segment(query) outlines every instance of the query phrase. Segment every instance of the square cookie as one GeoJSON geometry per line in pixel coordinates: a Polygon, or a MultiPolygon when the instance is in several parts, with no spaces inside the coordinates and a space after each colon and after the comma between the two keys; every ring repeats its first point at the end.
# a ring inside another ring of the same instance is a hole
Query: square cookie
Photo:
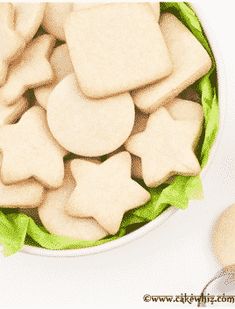
{"type": "Polygon", "coordinates": [[[210,57],[205,49],[190,31],[185,27],[181,21],[176,18],[173,14],[165,13],[160,17],[160,27],[167,45],[168,46],[173,64],[173,71],[171,75],[165,78],[160,81],[146,87],[133,91],[131,94],[137,107],[145,113],[152,113],[160,106],[170,101],[180,94],[184,90],[208,72],[211,67],[211,61],[210,57]]]}
{"type": "Polygon", "coordinates": [[[109,96],[131,90],[154,82],[170,74],[172,70],[172,66],[168,51],[158,24],[156,18],[150,5],[146,3],[115,3],[94,7],[90,9],[73,12],[67,20],[65,24],[65,34],[71,58],[79,84],[85,95],[94,98],[100,98],[109,96]]]}

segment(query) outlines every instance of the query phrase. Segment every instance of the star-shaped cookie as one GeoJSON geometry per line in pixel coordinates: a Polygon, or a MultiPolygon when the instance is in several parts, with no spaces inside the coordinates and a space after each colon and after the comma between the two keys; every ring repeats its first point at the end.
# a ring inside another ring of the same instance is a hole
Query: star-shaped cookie
{"type": "Polygon", "coordinates": [[[21,56],[10,66],[5,84],[0,88],[0,100],[2,104],[9,105],[13,104],[26,90],[46,84],[52,81],[54,77],[53,71],[49,62],[48,59],[51,53],[53,47],[55,43],[55,39],[51,35],[45,34],[36,38],[29,43],[21,56]]]}
{"type": "Polygon", "coordinates": [[[70,169],[70,162],[67,161],[65,164],[65,175],[63,185],[57,189],[51,190],[47,190],[45,197],[42,203],[38,209],[38,213],[42,223],[50,233],[62,236],[70,237],[75,239],[84,240],[98,240],[106,236],[107,236],[107,232],[92,218],[83,218],[73,217],[69,215],[65,212],[65,206],[70,196],[76,185],[74,178],[72,176],[70,169]]]}
{"type": "Polygon", "coordinates": [[[0,86],[4,83],[7,73],[9,62],[16,58],[23,49],[25,45],[24,39],[14,30],[14,6],[10,3],[0,3],[0,22],[1,26],[0,29],[0,40],[1,44],[0,55],[0,86]]]}
{"type": "Polygon", "coordinates": [[[198,129],[198,123],[194,121],[180,120],[174,120],[170,115],[166,108],[161,107],[154,113],[150,115],[146,129],[142,132],[134,135],[129,138],[125,145],[126,149],[133,154],[141,158],[143,178],[147,186],[152,187],[158,186],[169,178],[170,176],[178,174],[183,175],[197,175],[200,171],[200,165],[193,151],[194,145],[200,133],[198,129]]]}
{"type": "Polygon", "coordinates": [[[1,170],[1,178],[4,184],[10,184],[28,179],[33,177],[43,184],[47,187],[56,188],[62,185],[64,174],[64,168],[63,157],[67,152],[55,141],[48,128],[47,124],[45,111],[40,107],[34,106],[24,113],[22,117],[18,123],[10,125],[6,125],[0,128],[0,149],[3,155],[1,170]]]}
{"type": "Polygon", "coordinates": [[[92,217],[107,231],[111,234],[117,233],[121,223],[124,213],[129,210],[140,206],[147,202],[150,198],[150,194],[142,187],[138,183],[131,179],[131,155],[127,152],[122,152],[113,156],[100,164],[93,163],[79,159],[73,160],[71,163],[71,167],[72,173],[76,181],[77,185],[70,197],[66,206],[66,210],[71,216],[88,217],[92,217]]]}

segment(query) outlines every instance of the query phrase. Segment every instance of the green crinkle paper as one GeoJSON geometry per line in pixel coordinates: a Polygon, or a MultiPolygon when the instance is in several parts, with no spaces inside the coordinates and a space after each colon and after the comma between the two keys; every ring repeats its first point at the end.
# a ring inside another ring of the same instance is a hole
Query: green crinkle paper
{"type": "MultiPolygon", "coordinates": [[[[183,209],[187,208],[190,199],[198,199],[202,197],[202,184],[199,176],[195,177],[176,176],[170,184],[165,184],[156,188],[148,189],[151,194],[151,200],[143,206],[131,211],[127,212],[124,217],[119,231],[116,235],[107,237],[98,241],[85,241],[73,240],[69,238],[53,235],[47,232],[45,228],[35,223],[33,219],[24,214],[12,209],[1,209],[0,214],[0,243],[4,246],[4,255],[10,255],[20,250],[24,244],[28,244],[54,250],[82,248],[99,245],[119,238],[153,220],[171,205],[177,208],[183,209]]],[[[217,93],[216,67],[212,52],[197,17],[191,8],[189,4],[181,2],[169,2],[165,3],[161,3],[161,12],[170,12],[176,15],[190,30],[206,49],[210,55],[213,61],[213,66],[209,73],[198,81],[194,86],[200,96],[203,107],[205,118],[203,133],[197,151],[197,155],[202,167],[204,167],[208,160],[210,151],[217,134],[219,123],[219,113],[217,93]]]]}

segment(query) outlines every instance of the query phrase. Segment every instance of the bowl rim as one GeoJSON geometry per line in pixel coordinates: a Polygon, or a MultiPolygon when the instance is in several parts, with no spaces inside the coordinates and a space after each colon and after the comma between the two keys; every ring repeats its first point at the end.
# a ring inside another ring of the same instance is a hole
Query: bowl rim
{"type": "MultiPolygon", "coordinates": [[[[52,250],[28,245],[24,245],[20,252],[35,255],[51,257],[72,257],[96,254],[122,246],[132,241],[144,236],[144,235],[163,223],[171,216],[179,210],[171,206],[155,219],[136,230],[118,239],[96,246],[78,249],[74,249],[52,250]]],[[[214,55],[217,67],[218,87],[219,111],[220,109],[219,118],[219,130],[211,150],[209,161],[201,173],[202,179],[209,169],[214,159],[216,151],[220,142],[223,131],[226,112],[226,96],[227,92],[226,87],[226,79],[225,68],[218,41],[215,34],[206,20],[206,17],[201,6],[195,3],[191,4],[192,8],[194,9],[202,25],[211,47],[214,55]]]]}

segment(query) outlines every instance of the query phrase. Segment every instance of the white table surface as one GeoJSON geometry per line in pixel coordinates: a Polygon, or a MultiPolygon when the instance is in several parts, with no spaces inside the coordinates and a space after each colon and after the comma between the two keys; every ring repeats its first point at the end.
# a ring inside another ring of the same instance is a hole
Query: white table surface
{"type": "Polygon", "coordinates": [[[163,225],[140,239],[118,249],[92,256],[73,258],[51,258],[34,256],[19,253],[7,258],[0,255],[0,308],[29,308],[33,306],[48,308],[88,308],[118,306],[141,308],[157,306],[157,304],[144,303],[142,298],[145,293],[158,294],[199,293],[206,282],[219,268],[211,250],[211,230],[214,222],[221,211],[235,201],[235,37],[234,33],[235,23],[234,13],[235,7],[235,1],[223,1],[228,4],[227,8],[218,1],[200,0],[199,3],[208,19],[209,24],[216,33],[220,44],[226,68],[228,91],[228,111],[221,142],[219,146],[215,157],[204,179],[204,187],[205,197],[203,201],[192,203],[190,208],[185,211],[179,211],[163,225]]]}

